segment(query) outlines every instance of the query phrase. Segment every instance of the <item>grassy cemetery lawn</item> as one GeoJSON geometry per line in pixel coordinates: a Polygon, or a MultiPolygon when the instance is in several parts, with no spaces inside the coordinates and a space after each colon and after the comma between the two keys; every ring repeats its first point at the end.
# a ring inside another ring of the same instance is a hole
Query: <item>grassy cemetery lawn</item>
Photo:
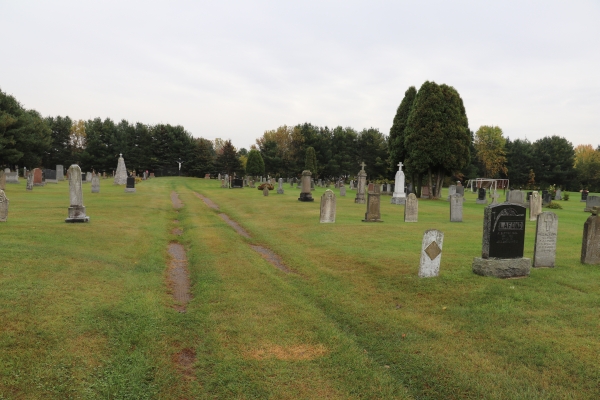
{"type": "MultiPolygon", "coordinates": [[[[69,203],[68,182],[25,190],[25,184],[7,185],[6,195],[10,200],[8,222],[0,224],[0,399],[64,399],[71,398],[138,399],[149,398],[332,399],[387,398],[600,399],[600,266],[579,264],[583,225],[588,216],[576,192],[555,211],[559,219],[556,269],[533,269],[529,278],[506,280],[476,276],[471,271],[472,258],[481,256],[483,206],[475,204],[476,194],[466,193],[463,223],[449,223],[449,201],[419,200],[419,223],[403,223],[404,206],[388,204],[391,197],[381,196],[381,223],[363,223],[366,205],[354,203],[355,190],[337,198],[336,224],[319,224],[319,200],[325,188],[313,191],[314,203],[297,202],[300,191],[286,183],[280,196],[274,189],[267,198],[258,189],[221,189],[218,181],[188,178],[157,178],[137,184],[137,193],[124,193],[124,186],[113,186],[111,180],[101,180],[101,193],[92,195],[90,184],[83,185],[88,224],[65,224],[69,203]],[[168,272],[170,242],[185,246],[192,297],[183,314],[176,309],[168,272]],[[435,228],[445,233],[439,278],[417,277],[423,232],[435,228]],[[273,250],[283,265],[275,266],[253,247],[273,250]],[[241,236],[223,219],[222,213],[240,225],[250,237],[241,236]],[[176,211],[169,196],[175,191],[185,206],[176,211]],[[211,199],[220,209],[210,208],[196,193],[211,199]]],[[[527,220],[525,257],[532,257],[535,223],[527,220]]]]}

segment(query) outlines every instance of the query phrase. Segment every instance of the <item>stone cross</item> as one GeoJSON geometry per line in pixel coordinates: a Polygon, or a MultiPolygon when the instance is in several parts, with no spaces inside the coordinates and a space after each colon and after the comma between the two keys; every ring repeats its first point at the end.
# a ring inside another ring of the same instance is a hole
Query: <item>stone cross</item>
{"type": "Polygon", "coordinates": [[[363,162],[365,161],[361,162],[359,165],[363,168],[360,170],[364,171],[364,167],[367,165],[363,162]]]}
{"type": "Polygon", "coordinates": [[[422,244],[419,272],[418,277],[434,277],[439,275],[440,264],[442,252],[444,233],[437,230],[427,230],[424,234],[422,244]]]}

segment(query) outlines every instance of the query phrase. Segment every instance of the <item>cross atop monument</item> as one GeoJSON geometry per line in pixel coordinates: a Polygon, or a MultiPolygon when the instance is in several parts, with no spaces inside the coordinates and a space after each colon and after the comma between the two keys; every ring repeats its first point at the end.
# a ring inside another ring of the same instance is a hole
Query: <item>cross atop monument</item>
{"type": "Polygon", "coordinates": [[[122,158],[122,153],[120,153],[120,158],[122,158]]]}
{"type": "Polygon", "coordinates": [[[402,170],[403,163],[401,162],[400,161],[397,165],[399,168],[399,170],[402,170]]]}
{"type": "Polygon", "coordinates": [[[362,171],[364,171],[364,167],[367,165],[363,162],[365,161],[361,162],[359,165],[362,167],[362,171]]]}

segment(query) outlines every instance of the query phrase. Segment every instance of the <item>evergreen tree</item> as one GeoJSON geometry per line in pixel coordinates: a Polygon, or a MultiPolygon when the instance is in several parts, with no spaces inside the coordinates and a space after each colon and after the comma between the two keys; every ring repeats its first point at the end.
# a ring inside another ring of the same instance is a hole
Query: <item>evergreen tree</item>
{"type": "Polygon", "coordinates": [[[66,169],[74,162],[70,140],[70,132],[72,124],[72,120],[68,116],[66,117],[57,116],[56,118],[52,117],[45,118],[45,121],[51,131],[52,144],[43,158],[43,165],[47,168],[54,169],[58,165],[63,165],[66,169]]]}
{"type": "Polygon", "coordinates": [[[220,171],[226,172],[229,176],[233,176],[235,172],[236,173],[242,173],[242,166],[240,161],[237,156],[237,152],[234,146],[232,145],[231,140],[226,140],[223,145],[221,154],[218,155],[216,160],[217,166],[220,171]]]}
{"type": "Polygon", "coordinates": [[[505,147],[506,151],[506,159],[507,175],[510,181],[510,185],[513,187],[524,187],[529,185],[531,178],[530,176],[533,172],[535,163],[533,145],[526,139],[516,139],[514,142],[507,138],[505,147]]]}
{"type": "Polygon", "coordinates": [[[248,157],[246,165],[246,173],[252,176],[264,176],[265,172],[265,165],[261,154],[258,150],[252,149],[248,152],[248,157]]]}
{"type": "Polygon", "coordinates": [[[309,147],[306,149],[305,158],[305,170],[309,170],[316,177],[317,163],[315,151],[313,147],[309,147]]]}
{"type": "Polygon", "coordinates": [[[392,171],[396,171],[399,162],[405,162],[407,156],[405,144],[405,131],[408,118],[418,91],[412,86],[407,89],[395,115],[388,139],[389,155],[390,166],[392,171]]]}
{"type": "Polygon", "coordinates": [[[574,170],[575,152],[572,143],[563,137],[555,136],[541,138],[533,144],[534,152],[534,159],[536,163],[535,171],[536,179],[542,186],[558,185],[568,189],[571,188],[575,189],[577,185],[575,181],[576,174],[574,170]]]}
{"type": "Polygon", "coordinates": [[[365,170],[370,179],[383,179],[387,175],[389,155],[388,150],[388,144],[386,138],[378,129],[371,128],[369,129],[363,129],[358,135],[356,143],[357,152],[357,157],[355,161],[354,168],[358,168],[357,166],[361,161],[366,164],[365,170]]]}

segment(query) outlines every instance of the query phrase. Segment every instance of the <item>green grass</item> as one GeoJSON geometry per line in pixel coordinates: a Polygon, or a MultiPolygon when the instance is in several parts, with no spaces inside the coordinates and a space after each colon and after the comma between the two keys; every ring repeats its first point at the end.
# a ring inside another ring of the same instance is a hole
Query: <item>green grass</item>
{"type": "MultiPolygon", "coordinates": [[[[216,181],[187,178],[159,178],[141,183],[133,195],[103,179],[100,194],[90,194],[90,185],[84,185],[84,202],[91,220],[89,224],[66,224],[69,185],[65,182],[25,191],[25,185],[6,185],[10,206],[9,221],[0,225],[0,399],[31,399],[100,398],[104,399],[185,398],[297,399],[304,398],[493,398],[552,399],[600,397],[599,358],[600,267],[579,264],[583,223],[588,216],[576,192],[555,211],[559,218],[557,260],[555,269],[535,269],[527,279],[505,280],[475,276],[471,271],[472,258],[480,256],[483,206],[475,204],[475,194],[467,193],[463,223],[450,223],[448,201],[419,201],[419,223],[403,223],[403,206],[389,205],[389,197],[382,196],[382,224],[362,223],[366,206],[354,204],[354,190],[337,199],[336,224],[319,224],[319,197],[325,190],[317,187],[314,204],[296,201],[300,191],[284,184],[285,194],[264,196],[257,189],[223,190],[216,181]],[[187,249],[193,298],[183,315],[174,310],[166,281],[168,242],[180,242],[187,249]],[[429,228],[445,232],[440,277],[424,279],[417,278],[422,234],[429,228]],[[280,272],[251,249],[249,243],[272,248],[294,273],[280,272]],[[197,357],[188,375],[173,361],[182,349],[192,349],[197,357]],[[217,215],[223,211],[250,232],[251,239],[242,238],[217,215]],[[168,194],[175,189],[185,205],[178,213],[173,208],[168,194]],[[208,208],[193,192],[204,194],[220,206],[220,211],[208,208]],[[170,233],[176,225],[185,231],[181,237],[170,233]]],[[[525,257],[532,257],[535,223],[527,221],[525,257]]]]}

